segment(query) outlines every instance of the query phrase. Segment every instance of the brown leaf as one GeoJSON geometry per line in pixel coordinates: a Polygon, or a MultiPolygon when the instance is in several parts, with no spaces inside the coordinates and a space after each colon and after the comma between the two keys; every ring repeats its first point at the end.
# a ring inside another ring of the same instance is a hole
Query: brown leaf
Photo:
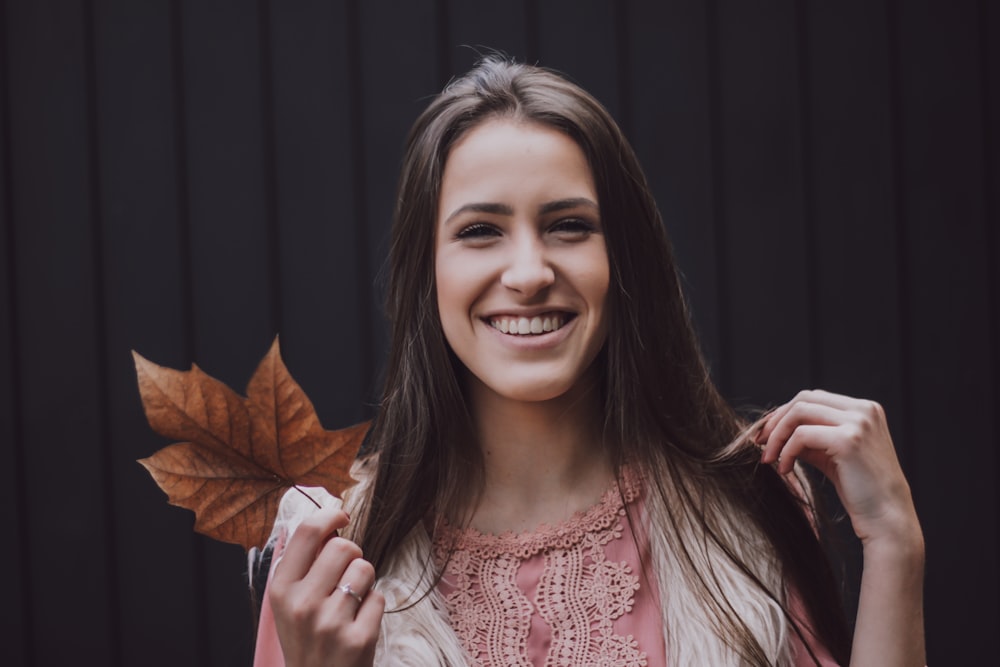
{"type": "Polygon", "coordinates": [[[139,461],[167,494],[170,503],[195,511],[195,530],[218,540],[240,544],[247,549],[262,546],[271,532],[280,499],[287,489],[299,486],[321,486],[337,497],[356,481],[348,473],[370,423],[330,432],[322,427],[310,400],[290,375],[281,358],[277,338],[249,382],[246,400],[193,364],[190,371],[179,371],[158,366],[133,351],[140,393],[148,421],[155,432],[181,441],[139,461]]]}

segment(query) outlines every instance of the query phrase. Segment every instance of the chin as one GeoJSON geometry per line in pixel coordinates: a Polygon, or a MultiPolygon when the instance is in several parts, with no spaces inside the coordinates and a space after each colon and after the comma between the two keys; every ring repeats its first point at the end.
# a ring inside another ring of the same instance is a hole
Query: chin
{"type": "Polygon", "coordinates": [[[554,378],[549,376],[535,378],[522,376],[505,382],[485,383],[480,379],[480,383],[490,391],[508,400],[529,403],[536,403],[550,401],[570,394],[580,383],[581,378],[577,377],[572,379],[554,378]]]}
{"type": "Polygon", "coordinates": [[[540,403],[556,399],[568,393],[568,389],[561,386],[543,386],[539,387],[529,386],[520,386],[509,391],[498,391],[497,393],[510,400],[527,403],[540,403]]]}

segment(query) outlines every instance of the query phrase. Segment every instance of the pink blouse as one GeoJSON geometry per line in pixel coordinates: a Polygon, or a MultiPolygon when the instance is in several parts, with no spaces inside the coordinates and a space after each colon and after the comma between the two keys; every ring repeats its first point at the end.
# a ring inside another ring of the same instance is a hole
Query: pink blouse
{"type": "Polygon", "coordinates": [[[439,586],[457,635],[477,666],[605,665],[609,667],[634,667],[665,664],[657,590],[642,573],[638,563],[649,561],[646,541],[636,542],[625,518],[625,503],[633,503],[640,494],[637,483],[626,483],[621,491],[609,489],[598,504],[555,527],[541,526],[532,533],[489,535],[470,529],[460,531],[446,527],[434,541],[439,568],[444,563],[444,573],[439,586]],[[450,558],[445,562],[447,547],[453,541],[456,547],[450,558]]]}

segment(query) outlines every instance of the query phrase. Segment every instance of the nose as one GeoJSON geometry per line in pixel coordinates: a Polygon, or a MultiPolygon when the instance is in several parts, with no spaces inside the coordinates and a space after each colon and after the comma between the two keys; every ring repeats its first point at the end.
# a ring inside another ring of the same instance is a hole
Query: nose
{"type": "Polygon", "coordinates": [[[534,296],[554,283],[556,273],[546,257],[546,250],[540,238],[523,238],[511,246],[511,252],[508,263],[501,276],[501,284],[506,288],[520,293],[526,297],[534,296]]]}

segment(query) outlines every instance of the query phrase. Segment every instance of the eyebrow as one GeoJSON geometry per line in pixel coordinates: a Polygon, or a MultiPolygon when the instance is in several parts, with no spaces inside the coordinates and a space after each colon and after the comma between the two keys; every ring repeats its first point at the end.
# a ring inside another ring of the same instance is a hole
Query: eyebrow
{"type": "Polygon", "coordinates": [[[539,213],[544,215],[550,213],[573,208],[584,207],[599,211],[598,205],[590,199],[585,197],[577,197],[575,198],[568,198],[546,203],[539,207],[539,213]]]}
{"type": "MultiPolygon", "coordinates": [[[[445,221],[445,225],[456,217],[464,213],[471,212],[510,216],[514,214],[513,208],[505,204],[497,203],[470,203],[461,206],[451,213],[445,221]]],[[[543,204],[539,208],[539,214],[544,215],[554,212],[580,207],[586,207],[596,211],[600,209],[594,201],[585,197],[576,197],[557,200],[543,204]]]]}
{"type": "Polygon", "coordinates": [[[504,204],[494,203],[470,203],[461,206],[450,214],[445,221],[446,224],[459,215],[468,212],[484,213],[498,215],[513,215],[514,211],[510,206],[504,204]]]}

